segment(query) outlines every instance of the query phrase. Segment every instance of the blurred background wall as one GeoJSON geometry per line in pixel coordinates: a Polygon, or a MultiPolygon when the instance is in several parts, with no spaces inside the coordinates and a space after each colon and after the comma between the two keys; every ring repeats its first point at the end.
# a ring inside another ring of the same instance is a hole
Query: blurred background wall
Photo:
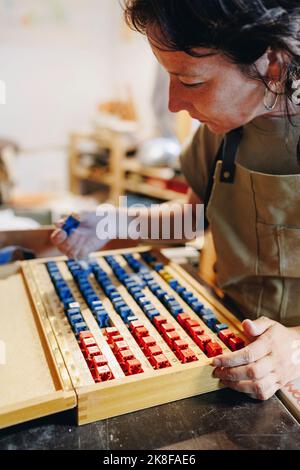
{"type": "Polygon", "coordinates": [[[0,0],[0,79],[6,82],[6,105],[0,105],[0,135],[16,141],[21,149],[16,168],[17,186],[20,191],[59,191],[67,188],[67,161],[66,146],[69,133],[75,129],[84,129],[94,116],[99,102],[109,99],[125,96],[130,88],[146,132],[152,133],[153,117],[150,103],[155,70],[155,62],[145,38],[128,30],[124,24],[119,0],[0,0]]]}

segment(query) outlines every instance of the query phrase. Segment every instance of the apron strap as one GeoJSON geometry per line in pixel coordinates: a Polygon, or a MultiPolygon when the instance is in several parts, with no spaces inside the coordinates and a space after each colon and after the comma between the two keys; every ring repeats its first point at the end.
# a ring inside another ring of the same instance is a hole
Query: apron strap
{"type": "Polygon", "coordinates": [[[222,161],[222,167],[221,172],[220,181],[226,183],[233,183],[235,175],[235,164],[236,154],[243,135],[243,129],[244,128],[240,127],[229,132],[224,138],[222,142],[218,151],[211,169],[205,194],[204,201],[205,210],[204,217],[204,227],[206,230],[209,224],[206,215],[207,206],[209,202],[211,196],[213,185],[215,172],[218,161],[222,161]]]}
{"type": "Polygon", "coordinates": [[[233,184],[235,175],[235,162],[237,151],[243,135],[243,128],[241,127],[231,131],[225,136],[224,141],[222,156],[222,166],[220,178],[220,182],[233,184]]]}
{"type": "Polygon", "coordinates": [[[299,166],[300,164],[300,135],[299,138],[297,146],[297,159],[299,166]]]}

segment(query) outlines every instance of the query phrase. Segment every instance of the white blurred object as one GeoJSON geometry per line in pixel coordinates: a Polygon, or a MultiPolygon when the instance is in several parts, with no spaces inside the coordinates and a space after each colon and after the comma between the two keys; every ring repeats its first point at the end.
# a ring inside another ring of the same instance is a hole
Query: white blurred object
{"type": "Polygon", "coordinates": [[[123,120],[116,116],[106,113],[98,111],[92,122],[93,128],[101,141],[101,137],[107,140],[108,142],[116,138],[121,139],[123,148],[135,148],[143,138],[140,127],[139,123],[135,121],[131,121],[123,120]]]}
{"type": "Polygon", "coordinates": [[[156,74],[155,79],[152,96],[152,104],[156,122],[156,132],[163,137],[170,138],[176,138],[176,119],[175,114],[171,113],[168,108],[169,94],[169,75],[160,64],[157,64],[156,74]]]}
{"type": "Polygon", "coordinates": [[[53,199],[45,204],[45,208],[51,211],[52,217],[53,222],[57,222],[63,217],[73,212],[78,213],[88,211],[95,211],[99,204],[95,198],[86,196],[75,196],[70,193],[61,193],[57,198],[53,199]]]}
{"type": "Polygon", "coordinates": [[[177,263],[178,264],[183,264],[191,262],[195,264],[199,262],[199,252],[195,247],[189,246],[185,246],[181,247],[178,247],[162,249],[162,254],[173,262],[177,263]]]}
{"type": "Polygon", "coordinates": [[[37,228],[40,226],[36,221],[29,218],[15,216],[14,212],[10,209],[8,209],[0,211],[0,230],[7,230],[28,229],[32,229],[37,228]]]}
{"type": "Polygon", "coordinates": [[[15,184],[16,176],[16,158],[18,150],[17,146],[13,143],[8,141],[0,141],[0,204],[6,203],[10,199],[11,191],[15,184]]]}
{"type": "Polygon", "coordinates": [[[101,129],[99,130],[105,129],[120,133],[131,135],[139,131],[139,126],[138,122],[134,121],[130,121],[121,119],[117,116],[107,113],[102,112],[98,112],[94,118],[93,123],[95,129],[101,129]]]}
{"type": "Polygon", "coordinates": [[[171,166],[175,163],[178,158],[181,149],[180,145],[176,139],[167,138],[158,138],[149,140],[144,143],[140,147],[137,153],[137,157],[141,164],[149,166],[171,166]]]}

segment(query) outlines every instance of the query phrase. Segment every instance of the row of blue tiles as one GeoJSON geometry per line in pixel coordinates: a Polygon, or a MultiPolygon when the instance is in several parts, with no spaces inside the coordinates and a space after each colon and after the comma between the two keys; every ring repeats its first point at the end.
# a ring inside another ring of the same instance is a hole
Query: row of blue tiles
{"type": "MultiPolygon", "coordinates": [[[[116,260],[113,256],[108,256],[104,258],[112,269],[115,275],[118,279],[126,288],[129,293],[140,307],[143,311],[150,321],[153,321],[154,317],[160,315],[159,311],[155,307],[151,302],[144,294],[143,289],[146,285],[146,283],[141,276],[130,275],[116,260]]],[[[143,271],[144,274],[149,273],[149,269],[144,267],[143,271]]]]}
{"type": "Polygon", "coordinates": [[[88,329],[81,312],[79,304],[75,300],[70,288],[69,288],[68,284],[64,279],[55,262],[47,262],[46,265],[49,275],[55,288],[57,294],[63,304],[66,315],[75,335],[79,335],[80,331],[85,331],[88,329]]]}
{"type": "MultiPolygon", "coordinates": [[[[217,333],[229,327],[225,323],[220,323],[214,313],[209,309],[204,307],[203,303],[199,301],[199,300],[193,293],[189,291],[183,286],[175,279],[171,279],[167,282],[170,286],[189,306],[204,322],[211,330],[217,333]]],[[[160,262],[157,262],[157,258],[154,257],[151,252],[146,252],[141,254],[142,259],[152,267],[155,271],[159,272],[165,268],[164,264],[160,262]]],[[[159,285],[154,280],[148,281],[148,286],[154,294],[163,299],[165,294],[159,285]]],[[[144,263],[139,263],[142,265],[144,263]]]]}
{"type": "Polygon", "coordinates": [[[174,297],[169,295],[168,292],[161,288],[161,286],[156,282],[149,269],[143,263],[133,257],[132,253],[127,255],[122,255],[132,269],[141,276],[143,280],[151,291],[161,302],[172,315],[174,317],[184,312],[183,308],[180,304],[174,297]]]}
{"type": "Polygon", "coordinates": [[[72,260],[68,260],[66,263],[80,291],[88,306],[95,318],[100,328],[104,328],[109,326],[110,324],[108,312],[105,309],[99,297],[96,293],[89,280],[89,274],[92,272],[91,267],[88,266],[88,269],[82,266],[79,262],[72,260]]]}
{"type": "Polygon", "coordinates": [[[96,260],[90,261],[90,266],[95,277],[97,281],[106,295],[112,303],[116,312],[119,314],[123,321],[127,324],[133,321],[137,320],[137,318],[133,312],[124,300],[117,288],[112,282],[107,273],[101,268],[96,260]]]}

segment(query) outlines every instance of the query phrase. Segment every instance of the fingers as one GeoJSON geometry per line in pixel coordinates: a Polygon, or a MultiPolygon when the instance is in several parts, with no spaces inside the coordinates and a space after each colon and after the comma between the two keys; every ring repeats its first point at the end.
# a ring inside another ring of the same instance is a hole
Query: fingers
{"type": "Polygon", "coordinates": [[[86,234],[82,234],[81,231],[76,231],[69,236],[63,231],[58,229],[52,234],[51,238],[54,245],[64,254],[68,257],[72,259],[82,259],[87,257],[91,251],[95,251],[98,249],[98,245],[95,244],[95,250],[93,246],[92,240],[88,238],[86,234]]]}
{"type": "Polygon", "coordinates": [[[243,321],[242,325],[247,336],[249,336],[256,337],[261,335],[274,325],[275,323],[274,321],[266,317],[261,317],[254,321],[248,319],[243,321]]]}
{"type": "Polygon", "coordinates": [[[59,228],[58,228],[52,233],[51,238],[51,240],[55,245],[59,245],[64,243],[68,237],[67,238],[67,233],[62,230],[59,228]]]}
{"type": "Polygon", "coordinates": [[[259,380],[266,376],[273,371],[274,366],[270,354],[257,361],[247,365],[230,368],[216,368],[213,373],[213,376],[223,380],[238,382],[239,381],[252,379],[253,380],[259,380]]]}
{"type": "Polygon", "coordinates": [[[261,336],[255,341],[244,348],[238,351],[232,353],[228,353],[217,357],[213,359],[212,365],[215,367],[234,367],[249,364],[257,361],[270,353],[271,353],[271,346],[270,342],[267,337],[261,336]]]}
{"type": "Polygon", "coordinates": [[[68,237],[67,233],[60,229],[56,229],[51,236],[51,240],[54,245],[63,253],[69,257],[72,258],[78,243],[78,236],[75,231],[75,233],[68,237]]]}
{"type": "Polygon", "coordinates": [[[273,396],[276,391],[280,388],[280,384],[278,383],[277,374],[271,373],[265,377],[257,381],[244,381],[236,382],[224,380],[222,382],[224,385],[234,390],[248,394],[252,397],[261,400],[266,400],[273,396]]]}
{"type": "Polygon", "coordinates": [[[57,228],[61,228],[65,222],[66,220],[66,218],[61,218],[61,219],[55,222],[54,224],[57,228]]]}
{"type": "Polygon", "coordinates": [[[86,238],[83,236],[79,236],[73,239],[72,245],[70,245],[69,249],[72,254],[73,259],[82,259],[86,258],[89,253],[89,250],[86,242],[86,238]]]}
{"type": "Polygon", "coordinates": [[[275,393],[282,387],[277,383],[274,384],[269,387],[269,388],[265,390],[264,394],[260,397],[254,394],[249,394],[250,397],[257,400],[265,401],[269,399],[273,396],[275,395],[275,393]]]}

